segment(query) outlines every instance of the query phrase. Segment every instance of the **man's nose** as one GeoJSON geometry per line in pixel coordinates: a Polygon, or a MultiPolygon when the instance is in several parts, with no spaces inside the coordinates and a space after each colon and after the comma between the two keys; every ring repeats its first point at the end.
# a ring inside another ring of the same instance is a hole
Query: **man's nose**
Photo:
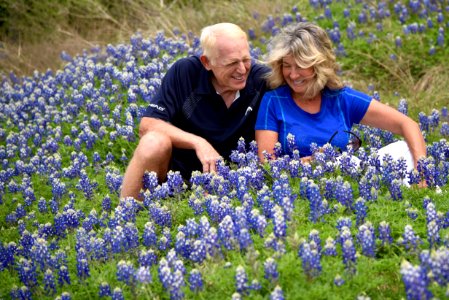
{"type": "Polygon", "coordinates": [[[238,64],[237,71],[242,73],[246,73],[246,69],[247,70],[244,62],[242,61],[241,60],[238,64]]]}

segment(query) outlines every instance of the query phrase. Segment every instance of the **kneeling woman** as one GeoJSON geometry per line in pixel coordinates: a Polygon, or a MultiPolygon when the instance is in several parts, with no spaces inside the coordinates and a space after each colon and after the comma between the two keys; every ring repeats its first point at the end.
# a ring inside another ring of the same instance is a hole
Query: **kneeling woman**
{"type": "Polygon", "coordinates": [[[410,156],[404,158],[409,161],[408,170],[415,168],[419,158],[426,156],[426,146],[418,124],[409,117],[361,92],[345,86],[337,75],[338,66],[332,48],[331,42],[325,30],[311,23],[304,22],[291,25],[286,27],[273,39],[267,61],[272,70],[268,75],[267,80],[269,85],[273,90],[266,93],[263,98],[258,114],[256,125],[256,137],[261,161],[265,160],[263,152],[273,155],[275,143],[280,142],[285,153],[289,152],[287,135],[292,134],[295,138],[295,146],[298,150],[303,160],[308,160],[311,154],[310,145],[314,143],[321,147],[331,140],[331,145],[344,149],[348,143],[350,137],[348,133],[353,125],[358,123],[386,130],[402,136],[406,143],[400,142],[389,147],[401,155],[410,156]]]}

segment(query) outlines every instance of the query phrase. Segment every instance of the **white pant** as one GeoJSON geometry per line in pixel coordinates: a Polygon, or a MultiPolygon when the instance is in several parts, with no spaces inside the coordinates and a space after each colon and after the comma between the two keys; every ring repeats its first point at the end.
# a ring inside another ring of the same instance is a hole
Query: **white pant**
{"type": "MultiPolygon", "coordinates": [[[[406,165],[406,170],[408,174],[414,169],[414,165],[413,158],[406,142],[404,141],[397,141],[379,149],[378,149],[377,153],[378,153],[381,164],[386,154],[389,154],[395,161],[401,158],[401,157],[405,159],[406,165]]],[[[351,156],[351,162],[356,165],[360,165],[360,159],[355,156],[351,156]]],[[[409,183],[408,176],[403,181],[404,186],[410,186],[409,183]]],[[[337,158],[337,164],[340,164],[339,158],[337,158]]]]}
{"type": "Polygon", "coordinates": [[[393,143],[392,143],[378,150],[379,158],[381,162],[386,154],[389,154],[394,160],[398,160],[401,157],[405,159],[407,168],[407,173],[411,172],[414,168],[414,165],[413,158],[406,142],[404,141],[398,141],[393,143]]]}

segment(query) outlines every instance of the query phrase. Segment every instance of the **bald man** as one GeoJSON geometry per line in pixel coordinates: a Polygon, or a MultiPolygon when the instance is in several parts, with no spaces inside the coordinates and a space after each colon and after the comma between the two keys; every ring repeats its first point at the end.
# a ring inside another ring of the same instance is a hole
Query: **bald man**
{"type": "Polygon", "coordinates": [[[237,25],[229,23],[220,23],[203,28],[200,39],[202,54],[198,57],[183,58],[174,63],[165,75],[160,88],[147,109],[140,123],[139,132],[140,140],[126,171],[122,185],[121,198],[130,196],[139,199],[144,171],[155,171],[160,181],[165,180],[168,170],[179,170],[185,179],[189,179],[192,171],[215,172],[217,160],[221,157],[227,160],[232,150],[236,149],[238,138],[243,137],[247,143],[254,140],[254,126],[260,101],[266,89],[264,75],[268,72],[268,68],[252,62],[246,33],[237,25]]]}

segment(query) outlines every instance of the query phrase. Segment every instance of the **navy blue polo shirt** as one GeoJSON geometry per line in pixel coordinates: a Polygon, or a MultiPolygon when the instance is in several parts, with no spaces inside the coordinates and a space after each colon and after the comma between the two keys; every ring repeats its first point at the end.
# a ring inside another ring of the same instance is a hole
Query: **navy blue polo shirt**
{"type": "MultiPolygon", "coordinates": [[[[150,117],[164,120],[183,130],[202,137],[209,141],[221,156],[228,160],[232,150],[236,149],[238,138],[243,137],[247,143],[255,139],[254,127],[261,99],[266,89],[266,83],[262,76],[269,71],[267,67],[253,63],[244,89],[240,90],[240,97],[233,102],[228,109],[221,96],[216,93],[211,81],[212,72],[205,69],[197,56],[187,57],[175,62],[163,78],[160,88],[145,112],[144,117],[150,117]]],[[[172,169],[181,171],[183,177],[190,178],[192,170],[202,170],[202,166],[196,155],[194,150],[180,149],[173,149],[172,162],[172,169]]]]}

